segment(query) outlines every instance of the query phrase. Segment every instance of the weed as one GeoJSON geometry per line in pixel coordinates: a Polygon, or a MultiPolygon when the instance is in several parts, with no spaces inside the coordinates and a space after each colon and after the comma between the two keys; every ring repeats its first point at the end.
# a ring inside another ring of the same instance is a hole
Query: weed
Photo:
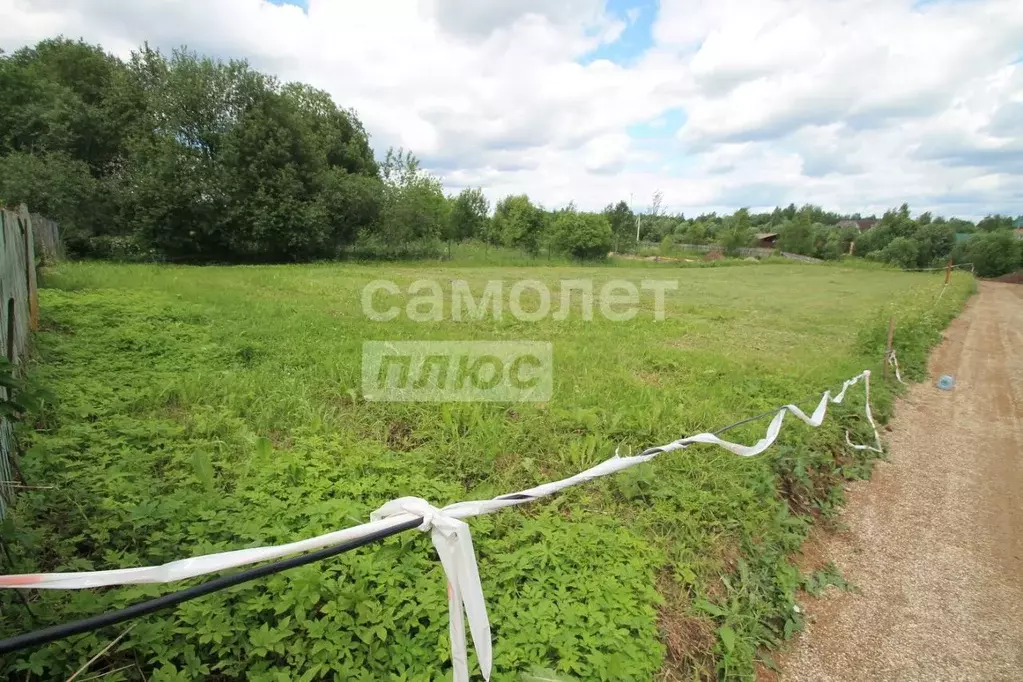
{"type": "MultiPolygon", "coordinates": [[[[649,279],[649,266],[531,267],[324,265],[219,268],[88,263],[63,265],[49,273],[33,378],[57,395],[42,431],[22,422],[25,478],[60,490],[25,490],[3,535],[19,571],[96,570],[160,563],[196,554],[289,541],[363,522],[374,508],[395,497],[415,494],[437,504],[507,492],[577,473],[622,447],[626,451],[718,427],[837,384],[867,367],[879,370],[889,307],[899,310],[896,346],[910,376],[920,376],[928,347],[968,294],[971,282],[961,274],[934,308],[939,281],[926,275],[826,266],[666,268],[655,272],[679,280],[660,323],[645,309],[630,323],[549,319],[533,324],[487,319],[455,323],[373,322],[360,315],[360,289],[374,279],[393,279],[404,289],[419,276],[466,280],[477,296],[489,278],[558,279],[649,279]],[[361,342],[410,338],[483,340],[528,338],[553,341],[555,360],[554,396],[545,404],[385,404],[361,400],[361,342]]],[[[862,394],[853,391],[818,431],[788,419],[779,446],[752,460],[697,446],[539,503],[471,521],[495,643],[495,679],[650,680],[674,666],[695,676],[750,679],[762,649],[775,646],[802,626],[794,595],[806,582],[789,560],[815,519],[834,513],[844,479],[869,475],[870,459],[843,446],[845,429],[862,442],[873,437],[862,418],[862,394]]],[[[448,675],[447,609],[443,574],[426,536],[405,534],[326,562],[298,569],[144,618],[105,660],[121,679],[354,679],[437,679],[448,675]]],[[[32,604],[42,626],[79,618],[181,587],[176,585],[39,593],[32,604]]],[[[10,657],[2,665],[7,677],[53,679],[76,669],[113,637],[99,631],[10,657]]],[[[3,635],[29,629],[9,592],[2,592],[3,635]]],[[[874,375],[874,408],[882,419],[889,414],[895,389],[874,375]]],[[[763,435],[763,422],[730,431],[729,438],[749,442],[763,435]]]]}

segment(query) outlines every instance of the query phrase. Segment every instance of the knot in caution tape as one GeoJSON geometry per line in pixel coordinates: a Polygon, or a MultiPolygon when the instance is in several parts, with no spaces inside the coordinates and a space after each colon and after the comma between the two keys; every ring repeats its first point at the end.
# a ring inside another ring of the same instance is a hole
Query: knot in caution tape
{"type": "Polygon", "coordinates": [[[371,514],[371,522],[407,514],[421,517],[423,522],[418,529],[430,533],[448,582],[449,629],[454,682],[468,682],[469,678],[465,623],[466,616],[483,676],[489,681],[492,663],[492,647],[490,626],[469,526],[463,521],[417,497],[403,497],[387,503],[371,514]]]}

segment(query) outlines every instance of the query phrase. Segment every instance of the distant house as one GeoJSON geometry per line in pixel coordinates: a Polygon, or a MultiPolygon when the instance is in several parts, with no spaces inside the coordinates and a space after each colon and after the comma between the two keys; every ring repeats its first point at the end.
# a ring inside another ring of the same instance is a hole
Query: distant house
{"type": "Polygon", "coordinates": [[[755,236],[758,248],[772,249],[776,247],[777,238],[779,237],[778,233],[756,233],[755,236]]]}
{"type": "Polygon", "coordinates": [[[861,219],[859,220],[842,220],[837,223],[837,227],[842,228],[851,227],[855,227],[861,232],[865,232],[873,228],[879,221],[872,219],[861,219]]]}

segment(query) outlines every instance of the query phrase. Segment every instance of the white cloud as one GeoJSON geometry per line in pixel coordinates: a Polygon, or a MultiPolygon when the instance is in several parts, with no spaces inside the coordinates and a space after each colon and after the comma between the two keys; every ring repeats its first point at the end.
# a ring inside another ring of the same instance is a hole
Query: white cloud
{"type": "Polygon", "coordinates": [[[242,57],[284,79],[310,82],[359,112],[379,153],[392,143],[414,149],[452,189],[480,183],[491,197],[522,191],[551,206],[570,201],[591,209],[628,196],[647,197],[659,187],[669,208],[693,211],[809,201],[848,211],[872,211],[909,201],[914,208],[979,215],[992,211],[1023,212],[1023,63],[1023,9],[1018,0],[939,0],[918,5],[905,0],[662,0],[648,52],[621,63],[582,60],[598,46],[613,43],[639,15],[611,16],[600,0],[396,0],[372,2],[309,0],[308,12],[255,0],[0,0],[0,46],[8,50],[60,33],[99,43],[122,56],[145,40],[165,50],[183,44],[218,57],[242,57]],[[680,131],[663,125],[665,112],[680,107],[687,115],[680,131]]]}

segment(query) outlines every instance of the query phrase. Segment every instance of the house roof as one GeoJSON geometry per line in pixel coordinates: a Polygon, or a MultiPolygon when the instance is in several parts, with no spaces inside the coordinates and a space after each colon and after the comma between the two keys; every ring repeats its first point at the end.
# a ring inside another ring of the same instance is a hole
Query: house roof
{"type": "Polygon", "coordinates": [[[778,233],[756,233],[755,238],[759,240],[774,238],[778,236],[778,233]]]}

